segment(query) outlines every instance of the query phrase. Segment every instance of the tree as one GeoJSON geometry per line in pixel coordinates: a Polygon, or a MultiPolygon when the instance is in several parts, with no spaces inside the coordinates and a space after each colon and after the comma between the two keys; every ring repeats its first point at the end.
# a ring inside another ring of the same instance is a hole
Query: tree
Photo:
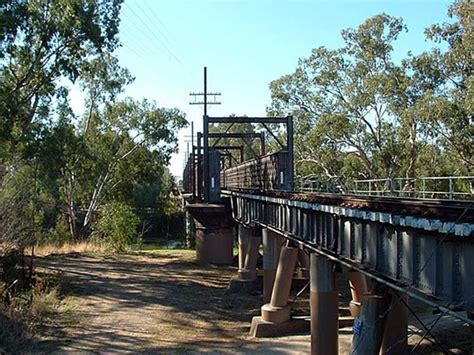
{"type": "Polygon", "coordinates": [[[472,137],[474,136],[474,79],[473,75],[474,63],[473,55],[474,51],[474,13],[471,2],[466,0],[457,0],[449,7],[448,16],[456,21],[432,26],[425,31],[427,38],[446,45],[446,52],[436,48],[417,56],[413,56],[406,61],[406,65],[413,71],[413,85],[420,91],[421,95],[414,108],[422,119],[421,123],[425,126],[431,138],[444,149],[447,154],[458,162],[457,166],[452,173],[461,174],[473,174],[474,168],[472,137]]]}
{"type": "Polygon", "coordinates": [[[91,119],[88,112],[84,120],[89,120],[86,137],[82,126],[76,126],[70,122],[59,121],[59,125],[45,135],[41,144],[41,156],[44,161],[42,168],[51,176],[56,177],[58,194],[63,202],[63,211],[67,218],[73,239],[77,240],[90,226],[97,211],[107,201],[119,200],[129,203],[133,198],[129,193],[136,185],[154,182],[168,162],[172,153],[177,150],[177,138],[175,133],[186,124],[183,114],[175,109],[160,108],[154,103],[146,100],[136,101],[128,98],[109,105],[100,110],[95,110],[91,119]],[[61,152],[61,158],[52,163],[48,160],[57,152],[61,152]],[[84,211],[83,216],[78,217],[78,211],[84,211]]]}
{"type": "Polygon", "coordinates": [[[428,37],[449,44],[446,51],[437,48],[417,56],[411,55],[400,63],[395,63],[392,59],[393,45],[400,33],[407,30],[402,20],[383,14],[372,17],[356,28],[343,31],[344,46],[338,49],[316,48],[308,58],[300,60],[294,73],[273,81],[270,85],[272,101],[268,111],[270,115],[294,114],[295,120],[295,162],[298,171],[303,174],[314,174],[331,178],[392,178],[401,176],[414,177],[420,174],[461,174],[472,173],[473,99],[472,60],[473,46],[473,13],[468,1],[456,1],[450,8],[449,16],[458,18],[454,23],[433,26],[427,30],[428,37]],[[455,155],[461,164],[446,159],[446,155],[455,155]],[[439,167],[440,161],[445,166],[444,170],[439,167]]]}
{"type": "Polygon", "coordinates": [[[314,163],[328,177],[340,176],[342,167],[339,161],[334,161],[334,155],[351,160],[351,155],[361,163],[362,170],[350,172],[351,176],[372,178],[391,177],[398,173],[402,164],[400,160],[405,148],[398,135],[404,123],[395,118],[392,103],[403,94],[406,79],[403,68],[394,64],[391,59],[392,43],[405,28],[402,20],[383,14],[369,19],[355,30],[349,29],[341,32],[346,46],[340,49],[332,50],[322,47],[313,50],[311,56],[300,61],[294,74],[285,76],[271,83],[272,104],[269,110],[272,114],[284,114],[293,113],[296,122],[295,129],[298,140],[296,145],[297,163],[308,162],[314,163]]]}
{"type": "Polygon", "coordinates": [[[119,20],[119,13],[122,0],[95,1],[41,0],[4,0],[0,6],[2,22],[0,33],[0,55],[2,62],[0,69],[0,143],[5,155],[12,147],[16,149],[21,148],[21,142],[28,140],[32,132],[32,125],[41,125],[43,120],[48,118],[53,97],[62,97],[66,90],[58,90],[58,82],[60,78],[66,78],[74,82],[88,66],[91,59],[99,57],[105,52],[112,52],[118,45],[117,37],[119,20]]]}
{"type": "Polygon", "coordinates": [[[138,101],[121,97],[124,88],[134,80],[128,70],[121,67],[113,51],[120,45],[117,36],[122,0],[5,0],[0,5],[2,25],[0,29],[0,147],[0,184],[6,171],[20,181],[20,172],[26,181],[35,181],[34,188],[29,186],[26,203],[34,212],[33,224],[47,234],[59,224],[63,232],[66,225],[73,240],[88,236],[100,208],[105,204],[126,204],[133,209],[135,187],[156,184],[177,144],[176,132],[186,124],[183,114],[175,109],[160,108],[155,103],[146,100],[138,101]],[[76,84],[86,93],[85,114],[78,118],[70,108],[68,87],[69,83],[76,84]]]}

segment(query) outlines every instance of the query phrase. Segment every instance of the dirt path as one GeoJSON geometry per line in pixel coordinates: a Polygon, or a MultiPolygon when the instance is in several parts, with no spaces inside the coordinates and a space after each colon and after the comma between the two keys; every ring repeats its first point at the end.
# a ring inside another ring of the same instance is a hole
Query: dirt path
{"type": "MultiPolygon", "coordinates": [[[[206,351],[233,352],[237,350],[246,352],[259,349],[263,342],[252,340],[247,335],[251,317],[259,313],[262,300],[260,296],[243,297],[226,293],[227,282],[237,271],[232,267],[199,266],[194,261],[194,252],[174,252],[146,253],[134,255],[104,256],[66,256],[45,258],[39,262],[39,266],[52,270],[60,270],[76,297],[77,309],[73,313],[73,321],[69,320],[65,326],[55,330],[38,345],[37,351],[75,351],[96,352],[100,351],[161,352],[206,351]]],[[[275,343],[275,352],[279,348],[286,353],[288,346],[283,340],[275,343]]],[[[303,351],[309,349],[305,340],[298,350],[303,351]]]]}
{"type": "MultiPolygon", "coordinates": [[[[76,297],[76,309],[46,335],[34,350],[48,353],[56,351],[80,352],[130,352],[171,353],[195,352],[242,353],[267,353],[280,354],[309,353],[309,336],[297,336],[272,339],[253,339],[247,335],[252,316],[259,314],[262,296],[245,296],[226,293],[229,279],[237,273],[235,267],[218,267],[197,265],[192,251],[171,251],[169,252],[139,253],[131,255],[99,256],[72,255],[43,258],[38,263],[40,267],[50,270],[60,270],[66,283],[76,297]]],[[[341,354],[349,353],[352,329],[342,329],[339,338],[341,354]]],[[[420,353],[431,353],[428,345],[420,348],[420,353]]],[[[415,335],[410,338],[411,344],[420,338],[415,335]]],[[[459,326],[452,331],[457,333],[459,326]]],[[[418,331],[412,327],[412,332],[418,331]]]]}

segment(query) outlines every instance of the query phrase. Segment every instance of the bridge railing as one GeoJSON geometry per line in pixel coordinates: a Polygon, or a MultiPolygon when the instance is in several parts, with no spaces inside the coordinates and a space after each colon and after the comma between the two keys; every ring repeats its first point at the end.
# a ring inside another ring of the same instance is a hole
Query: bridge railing
{"type": "Polygon", "coordinates": [[[385,196],[442,199],[459,200],[474,199],[474,176],[423,177],[403,178],[367,179],[361,180],[352,180],[336,178],[334,179],[323,179],[311,176],[297,178],[296,190],[303,192],[325,192],[374,196],[385,196]]]}
{"type": "Polygon", "coordinates": [[[288,151],[283,150],[278,152],[259,157],[230,168],[221,171],[220,179],[221,189],[243,189],[266,190],[291,190],[293,185],[293,172],[288,151]]]}

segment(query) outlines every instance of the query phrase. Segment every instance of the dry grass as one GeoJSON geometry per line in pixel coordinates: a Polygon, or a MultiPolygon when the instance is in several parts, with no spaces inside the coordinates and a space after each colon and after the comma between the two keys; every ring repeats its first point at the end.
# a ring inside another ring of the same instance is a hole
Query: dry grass
{"type": "MultiPolygon", "coordinates": [[[[35,247],[35,255],[40,256],[46,256],[56,254],[84,253],[98,253],[105,252],[106,248],[102,245],[85,241],[82,242],[75,243],[69,244],[69,243],[59,247],[51,245],[43,245],[35,247]]],[[[26,250],[27,254],[31,256],[31,250],[26,250]]]]}
{"type": "Polygon", "coordinates": [[[7,351],[11,353],[35,352],[35,344],[39,333],[44,333],[43,329],[48,328],[52,329],[60,327],[64,323],[68,323],[68,316],[76,309],[75,300],[72,296],[65,296],[61,294],[60,274],[55,273],[39,276],[37,282],[31,290],[16,295],[10,298],[9,302],[0,306],[0,353],[7,351]]]}

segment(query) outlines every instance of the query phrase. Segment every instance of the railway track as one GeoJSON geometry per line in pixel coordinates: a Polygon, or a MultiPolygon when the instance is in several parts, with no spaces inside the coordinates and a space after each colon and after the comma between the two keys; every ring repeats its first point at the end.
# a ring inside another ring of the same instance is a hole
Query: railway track
{"type": "Polygon", "coordinates": [[[445,200],[398,197],[367,196],[353,195],[346,195],[331,193],[321,193],[303,192],[283,191],[279,190],[265,191],[250,189],[230,189],[230,191],[295,200],[300,201],[358,209],[379,212],[430,218],[437,218],[443,220],[455,221],[458,223],[474,223],[474,201],[445,200]]]}

